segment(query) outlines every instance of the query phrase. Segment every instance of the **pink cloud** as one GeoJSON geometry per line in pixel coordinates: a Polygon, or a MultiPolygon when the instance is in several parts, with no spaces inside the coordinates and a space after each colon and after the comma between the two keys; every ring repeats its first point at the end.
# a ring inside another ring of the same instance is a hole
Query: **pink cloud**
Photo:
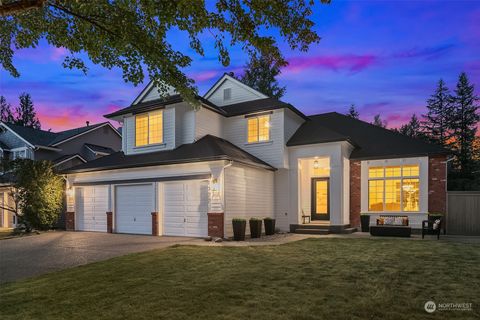
{"type": "Polygon", "coordinates": [[[66,49],[63,47],[53,47],[51,51],[51,59],[54,61],[58,61],[64,58],[68,53],[67,49],[66,49]]]}
{"type": "Polygon", "coordinates": [[[298,57],[290,58],[288,66],[284,68],[282,72],[287,72],[298,73],[306,69],[324,69],[336,71],[342,70],[346,70],[352,73],[359,72],[378,63],[378,57],[374,55],[340,55],[336,56],[332,55],[330,56],[320,56],[298,57]]]}
{"type": "Polygon", "coordinates": [[[218,77],[219,73],[218,71],[203,71],[201,72],[191,73],[190,75],[192,79],[193,79],[197,82],[207,81],[212,79],[218,77]]]}

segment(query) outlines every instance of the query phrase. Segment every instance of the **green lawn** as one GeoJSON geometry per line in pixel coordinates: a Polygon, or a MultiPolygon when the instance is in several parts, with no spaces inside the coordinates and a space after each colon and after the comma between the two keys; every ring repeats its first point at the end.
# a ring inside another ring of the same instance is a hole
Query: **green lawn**
{"type": "Polygon", "coordinates": [[[0,319],[230,319],[476,319],[480,318],[480,245],[464,244],[439,241],[411,241],[399,239],[374,240],[368,239],[310,239],[280,246],[256,247],[208,247],[182,246],[126,256],[67,270],[4,286],[0,290],[0,319]],[[429,300],[447,303],[473,302],[473,311],[445,311],[428,314],[424,311],[424,303],[429,300]]]}

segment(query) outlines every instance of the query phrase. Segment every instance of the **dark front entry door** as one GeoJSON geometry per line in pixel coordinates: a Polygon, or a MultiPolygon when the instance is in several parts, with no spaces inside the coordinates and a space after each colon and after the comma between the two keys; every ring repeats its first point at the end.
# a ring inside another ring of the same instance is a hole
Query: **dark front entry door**
{"type": "Polygon", "coordinates": [[[330,220],[329,199],[329,178],[312,178],[311,195],[311,216],[312,220],[330,220]]]}

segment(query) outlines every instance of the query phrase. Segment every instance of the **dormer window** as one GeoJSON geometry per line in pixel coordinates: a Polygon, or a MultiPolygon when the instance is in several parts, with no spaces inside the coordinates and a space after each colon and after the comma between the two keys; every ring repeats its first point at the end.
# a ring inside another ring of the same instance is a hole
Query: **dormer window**
{"type": "Polygon", "coordinates": [[[270,137],[270,115],[263,115],[259,116],[247,117],[247,139],[248,143],[253,143],[260,142],[269,141],[270,137]]]}
{"type": "Polygon", "coordinates": [[[231,100],[231,88],[225,88],[223,91],[223,97],[224,101],[231,100]]]}
{"type": "Polygon", "coordinates": [[[136,115],[135,120],[135,146],[138,147],[150,145],[163,143],[163,110],[158,110],[150,112],[136,115]]]}

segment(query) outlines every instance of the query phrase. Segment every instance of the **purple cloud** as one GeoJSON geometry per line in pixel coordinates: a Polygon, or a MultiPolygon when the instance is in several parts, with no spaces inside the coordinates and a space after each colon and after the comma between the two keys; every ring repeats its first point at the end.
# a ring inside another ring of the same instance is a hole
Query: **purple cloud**
{"type": "Polygon", "coordinates": [[[378,57],[374,55],[344,55],[316,56],[312,56],[306,57],[295,57],[288,59],[289,65],[284,68],[282,72],[298,73],[306,69],[325,69],[335,71],[346,70],[352,73],[355,73],[361,71],[378,63],[378,57]]]}

